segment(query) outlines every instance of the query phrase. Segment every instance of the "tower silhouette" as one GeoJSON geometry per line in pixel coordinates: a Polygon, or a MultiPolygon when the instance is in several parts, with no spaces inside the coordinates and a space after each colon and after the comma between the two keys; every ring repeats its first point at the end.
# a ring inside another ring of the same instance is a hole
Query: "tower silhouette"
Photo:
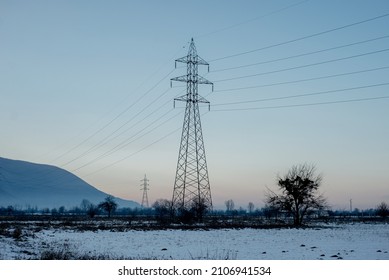
{"type": "Polygon", "coordinates": [[[142,184],[141,184],[143,192],[141,207],[144,208],[144,207],[148,208],[149,206],[147,190],[148,192],[149,188],[148,190],[149,183],[148,185],[149,180],[146,177],[146,173],[144,177],[144,179],[140,181],[144,183],[142,184]]]}
{"type": "Polygon", "coordinates": [[[198,65],[203,65],[210,66],[207,62],[197,55],[196,48],[192,37],[187,56],[175,60],[175,64],[179,62],[187,64],[187,71],[186,75],[172,78],[171,81],[187,82],[187,93],[173,100],[186,102],[186,106],[181,139],[172,200],[172,206],[174,211],[179,213],[185,210],[188,210],[194,207],[208,210],[212,210],[212,201],[207,166],[199,109],[199,103],[211,104],[206,99],[198,95],[198,84],[211,84],[213,89],[213,83],[198,75],[198,65]]]}

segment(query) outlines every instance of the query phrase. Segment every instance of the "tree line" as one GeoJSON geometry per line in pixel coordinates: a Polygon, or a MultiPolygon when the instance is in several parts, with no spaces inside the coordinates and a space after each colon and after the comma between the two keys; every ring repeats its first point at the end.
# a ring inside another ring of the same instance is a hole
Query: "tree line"
{"type": "Polygon", "coordinates": [[[85,199],[81,201],[80,206],[67,209],[63,206],[56,208],[49,209],[47,208],[39,210],[35,207],[29,207],[23,210],[18,209],[12,206],[4,207],[0,207],[0,215],[5,216],[31,214],[39,214],[56,216],[67,215],[85,215],[92,218],[98,215],[105,215],[109,218],[113,215],[122,216],[126,215],[152,217],[161,222],[177,221],[186,223],[197,222],[202,222],[205,216],[215,216],[235,218],[244,216],[261,217],[268,220],[279,221],[290,221],[296,226],[300,226],[304,224],[308,218],[313,216],[320,217],[345,217],[378,216],[384,218],[389,217],[389,205],[385,202],[381,202],[376,208],[362,211],[355,209],[353,212],[341,210],[332,211],[328,205],[327,200],[319,191],[323,178],[321,174],[317,174],[315,166],[307,164],[293,165],[286,174],[277,177],[277,190],[272,190],[268,188],[265,195],[265,207],[259,209],[255,209],[255,205],[251,202],[248,203],[247,208],[240,207],[235,210],[235,202],[231,199],[225,201],[225,210],[216,210],[208,209],[203,202],[195,200],[188,208],[178,210],[173,208],[172,201],[165,199],[158,199],[153,203],[151,208],[119,208],[113,196],[107,196],[103,201],[96,205],[85,199]]]}

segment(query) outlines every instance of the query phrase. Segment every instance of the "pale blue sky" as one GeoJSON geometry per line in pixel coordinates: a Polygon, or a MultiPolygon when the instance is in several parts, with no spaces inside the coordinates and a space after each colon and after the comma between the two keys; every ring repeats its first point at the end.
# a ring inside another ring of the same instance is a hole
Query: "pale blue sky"
{"type": "Polygon", "coordinates": [[[146,173],[150,180],[150,201],[160,198],[171,199],[183,117],[182,103],[173,110],[173,98],[186,89],[177,83],[170,89],[170,78],[182,75],[186,68],[174,68],[174,59],[186,55],[189,40],[193,37],[200,56],[210,63],[210,72],[200,66],[199,73],[215,83],[214,93],[209,86],[200,86],[200,94],[211,102],[211,112],[202,107],[202,122],[213,201],[216,208],[224,208],[224,201],[232,198],[237,206],[246,207],[250,200],[258,207],[263,206],[265,187],[274,188],[277,174],[283,174],[294,164],[306,162],[315,164],[324,177],[322,191],[334,208],[347,209],[351,198],[355,207],[367,208],[389,199],[389,110],[389,98],[353,102],[292,107],[285,106],[384,97],[388,97],[389,51],[389,1],[357,1],[282,0],[254,1],[0,1],[0,125],[2,129],[0,140],[0,156],[9,158],[56,165],[71,171],[103,191],[128,199],[141,200],[140,181],[146,173]],[[300,95],[315,95],[267,101],[262,99],[300,95]],[[375,18],[379,18],[337,30],[333,29],[375,18]],[[250,103],[223,105],[245,101],[250,103]],[[305,37],[286,44],[279,44],[305,37]],[[231,90],[247,87],[252,89],[231,90]]]}

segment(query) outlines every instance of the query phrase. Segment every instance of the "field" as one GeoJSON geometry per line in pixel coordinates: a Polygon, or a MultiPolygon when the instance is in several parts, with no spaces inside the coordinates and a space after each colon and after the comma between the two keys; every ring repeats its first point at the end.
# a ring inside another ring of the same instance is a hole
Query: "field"
{"type": "Polygon", "coordinates": [[[389,260],[389,224],[384,222],[356,223],[334,223],[318,224],[303,228],[274,227],[266,228],[228,228],[208,229],[203,227],[187,228],[181,226],[165,228],[154,228],[150,229],[146,226],[135,228],[123,220],[83,221],[74,222],[68,221],[4,221],[0,223],[0,259],[6,260],[25,259],[230,259],[243,260],[247,259],[292,260],[344,259],[349,260],[389,260]]]}

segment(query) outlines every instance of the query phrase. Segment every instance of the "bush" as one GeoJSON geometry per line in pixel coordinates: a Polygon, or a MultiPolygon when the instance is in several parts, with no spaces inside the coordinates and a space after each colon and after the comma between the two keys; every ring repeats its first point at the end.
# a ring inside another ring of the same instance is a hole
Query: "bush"
{"type": "Polygon", "coordinates": [[[69,260],[74,259],[74,257],[71,252],[63,249],[55,250],[51,249],[51,250],[42,251],[40,259],[43,260],[69,260]]]}
{"type": "Polygon", "coordinates": [[[381,202],[377,207],[376,210],[376,214],[381,217],[383,218],[387,218],[385,217],[389,216],[389,207],[385,202],[381,202]]]}
{"type": "Polygon", "coordinates": [[[285,211],[293,217],[294,226],[302,226],[304,219],[316,210],[321,211],[327,207],[326,199],[320,194],[318,192],[322,179],[322,175],[315,175],[316,170],[315,165],[303,164],[293,166],[283,177],[278,176],[278,185],[280,194],[277,194],[269,189],[266,195],[266,206],[272,208],[277,209],[280,211],[285,211]]]}
{"type": "Polygon", "coordinates": [[[12,237],[15,239],[20,239],[22,235],[22,230],[18,227],[14,229],[12,233],[12,237]]]}

